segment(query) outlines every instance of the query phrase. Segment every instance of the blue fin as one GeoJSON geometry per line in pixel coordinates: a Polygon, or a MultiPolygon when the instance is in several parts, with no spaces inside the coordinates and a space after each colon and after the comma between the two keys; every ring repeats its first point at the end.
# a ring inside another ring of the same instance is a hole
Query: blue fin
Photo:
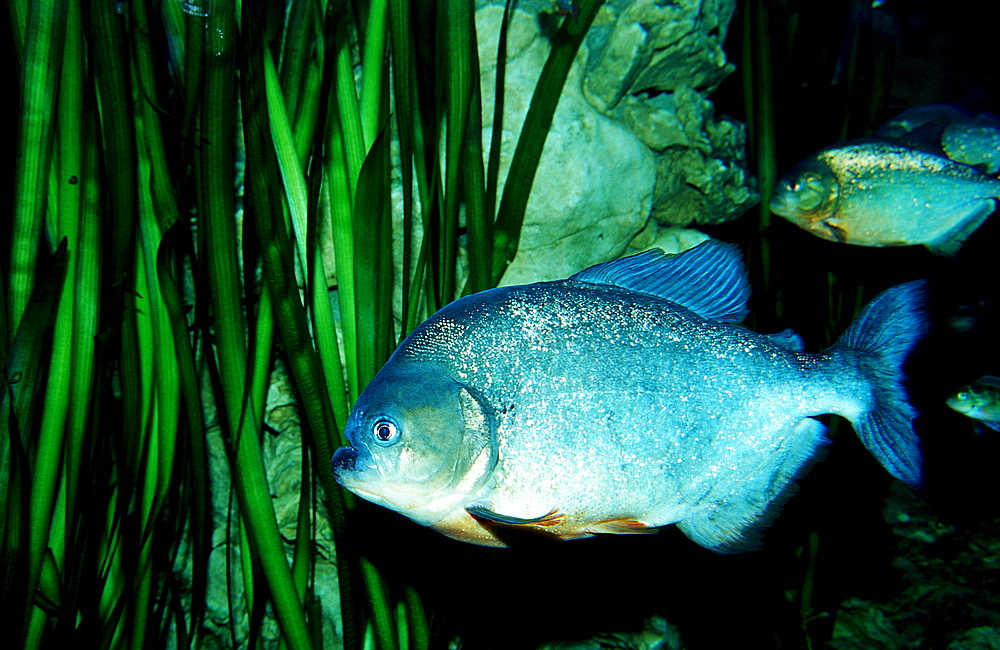
{"type": "Polygon", "coordinates": [[[910,404],[902,384],[902,367],[908,354],[929,328],[923,308],[926,281],[914,281],[890,288],[877,296],[862,311],[831,350],[847,348],[863,353],[860,359],[872,385],[872,404],[870,409],[851,422],[866,447],[892,475],[913,487],[920,486],[922,474],[919,439],[911,424],[916,412],[910,404]]]}
{"type": "Polygon", "coordinates": [[[765,471],[755,472],[740,482],[735,490],[719,495],[710,494],[689,514],[677,523],[677,527],[691,540],[715,552],[726,554],[760,549],[762,534],[778,515],[782,507],[797,491],[796,480],[803,475],[822,454],[826,443],[826,426],[817,420],[807,416],[792,427],[783,446],[774,457],[781,460],[771,472],[765,471]]]}
{"type": "Polygon", "coordinates": [[[660,249],[652,249],[639,254],[590,267],[572,276],[570,280],[594,284],[612,285],[655,296],[678,304],[706,318],[733,323],[740,323],[748,313],[747,305],[750,289],[739,249],[734,245],[710,239],[693,248],[678,254],[669,255],[660,249]]]}

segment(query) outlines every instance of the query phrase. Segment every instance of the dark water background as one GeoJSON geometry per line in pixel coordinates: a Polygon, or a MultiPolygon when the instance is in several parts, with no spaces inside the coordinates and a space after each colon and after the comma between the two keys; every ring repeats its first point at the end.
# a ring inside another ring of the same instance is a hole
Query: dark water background
{"type": "MultiPolygon", "coordinates": [[[[659,615],[678,627],[686,648],[755,647],[822,647],[832,634],[836,610],[849,596],[880,603],[899,598],[907,584],[898,566],[902,541],[882,516],[892,481],[859,442],[846,422],[832,421],[833,443],[825,456],[800,483],[800,490],[765,536],[763,551],[727,557],[702,549],[671,527],[656,535],[606,537],[566,543],[531,543],[510,549],[485,549],[452,541],[379,508],[364,506],[356,526],[371,557],[401,584],[414,584],[425,599],[439,645],[458,634],[465,648],[521,648],[547,641],[584,638],[599,632],[638,631],[647,617],[659,615]],[[802,603],[803,586],[811,580],[812,598],[802,603]]],[[[755,285],[752,322],[757,331],[777,331],[791,326],[803,335],[811,352],[824,348],[843,330],[853,313],[852,297],[843,314],[830,304],[828,286],[832,276],[834,295],[871,297],[895,283],[929,277],[932,334],[909,363],[910,393],[922,415],[915,424],[925,444],[927,486],[914,501],[958,532],[936,546],[945,558],[957,535],[989,535],[998,514],[996,468],[1000,452],[1000,434],[976,435],[972,422],[944,406],[946,396],[984,374],[1000,374],[997,248],[999,225],[995,216],[970,239],[955,260],[933,257],[923,247],[869,249],[825,242],[776,217],[763,233],[757,208],[733,223],[706,230],[710,235],[741,244],[747,252],[755,285]],[[763,292],[759,250],[761,236],[771,250],[772,293],[763,292]],[[958,333],[947,326],[948,317],[970,315],[976,324],[970,332],[958,333]]],[[[1000,112],[997,79],[996,24],[988,2],[934,2],[923,0],[891,0],[876,10],[857,2],[792,2],[786,11],[798,13],[798,36],[792,43],[773,42],[779,175],[812,152],[846,137],[859,137],[908,107],[946,101],[974,111],[1000,112]],[[844,70],[852,36],[859,36],[858,65],[851,80],[844,70]]],[[[979,625],[1000,625],[1000,615],[957,604],[952,609],[926,610],[921,647],[945,647],[956,631],[979,625]]],[[[719,113],[745,119],[739,68],[712,97],[719,113]]],[[[729,59],[740,66],[741,4],[726,41],[729,59]]],[[[977,593],[965,593],[966,602],[975,603],[977,593]]]]}

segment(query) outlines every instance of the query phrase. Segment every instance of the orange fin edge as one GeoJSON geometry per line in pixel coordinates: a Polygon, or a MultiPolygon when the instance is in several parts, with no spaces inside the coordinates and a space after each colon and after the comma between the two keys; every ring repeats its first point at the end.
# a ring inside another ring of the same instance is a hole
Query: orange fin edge
{"type": "Polygon", "coordinates": [[[598,522],[588,527],[588,532],[599,534],[651,534],[657,532],[658,529],[650,526],[638,520],[629,518],[622,518],[618,519],[611,519],[598,522]]]}

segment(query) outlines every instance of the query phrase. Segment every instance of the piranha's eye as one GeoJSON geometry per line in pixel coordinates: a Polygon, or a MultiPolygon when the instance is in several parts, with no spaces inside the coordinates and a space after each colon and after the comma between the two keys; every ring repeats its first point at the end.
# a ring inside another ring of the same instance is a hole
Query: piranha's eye
{"type": "Polygon", "coordinates": [[[383,418],[375,421],[372,427],[372,434],[376,443],[384,446],[389,445],[395,442],[399,435],[398,429],[395,423],[388,419],[383,418]]]}
{"type": "Polygon", "coordinates": [[[800,189],[801,185],[798,181],[793,181],[786,186],[788,191],[792,192],[796,192],[800,189]]]}

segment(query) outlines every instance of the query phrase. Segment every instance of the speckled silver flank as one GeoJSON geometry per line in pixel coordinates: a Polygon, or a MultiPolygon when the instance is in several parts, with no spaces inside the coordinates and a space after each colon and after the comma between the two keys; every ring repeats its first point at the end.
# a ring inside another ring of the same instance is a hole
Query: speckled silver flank
{"type": "MultiPolygon", "coordinates": [[[[836,412],[856,422],[873,410],[877,389],[864,353],[849,346],[836,347],[821,355],[794,351],[787,336],[771,337],[703,317],[668,300],[617,286],[569,280],[485,291],[450,304],[421,325],[404,342],[360,398],[346,430],[353,445],[334,456],[334,472],[345,487],[456,538],[483,544],[503,544],[481,517],[506,525],[530,525],[566,539],[606,532],[630,532],[675,523],[696,542],[719,551],[753,546],[753,531],[768,520],[767,513],[823,441],[823,426],[810,416],[836,412]],[[407,434],[396,443],[372,445],[371,430],[386,418],[407,434]]],[[[913,412],[903,403],[898,417],[906,429],[913,412]]],[[[846,338],[864,339],[857,331],[846,338]]]]}
{"type": "Polygon", "coordinates": [[[459,381],[477,387],[496,412],[499,461],[491,486],[480,499],[505,515],[532,519],[556,510],[565,515],[568,524],[635,518],[650,526],[670,525],[698,508],[724,509],[737,505],[750,519],[774,497],[819,443],[821,426],[800,426],[809,415],[859,411],[866,396],[866,384],[845,357],[799,354],[747,329],[706,320],[682,308],[651,297],[611,287],[565,282],[500,289],[456,303],[419,329],[396,356],[399,363],[436,362],[449,369],[459,381]]]}

